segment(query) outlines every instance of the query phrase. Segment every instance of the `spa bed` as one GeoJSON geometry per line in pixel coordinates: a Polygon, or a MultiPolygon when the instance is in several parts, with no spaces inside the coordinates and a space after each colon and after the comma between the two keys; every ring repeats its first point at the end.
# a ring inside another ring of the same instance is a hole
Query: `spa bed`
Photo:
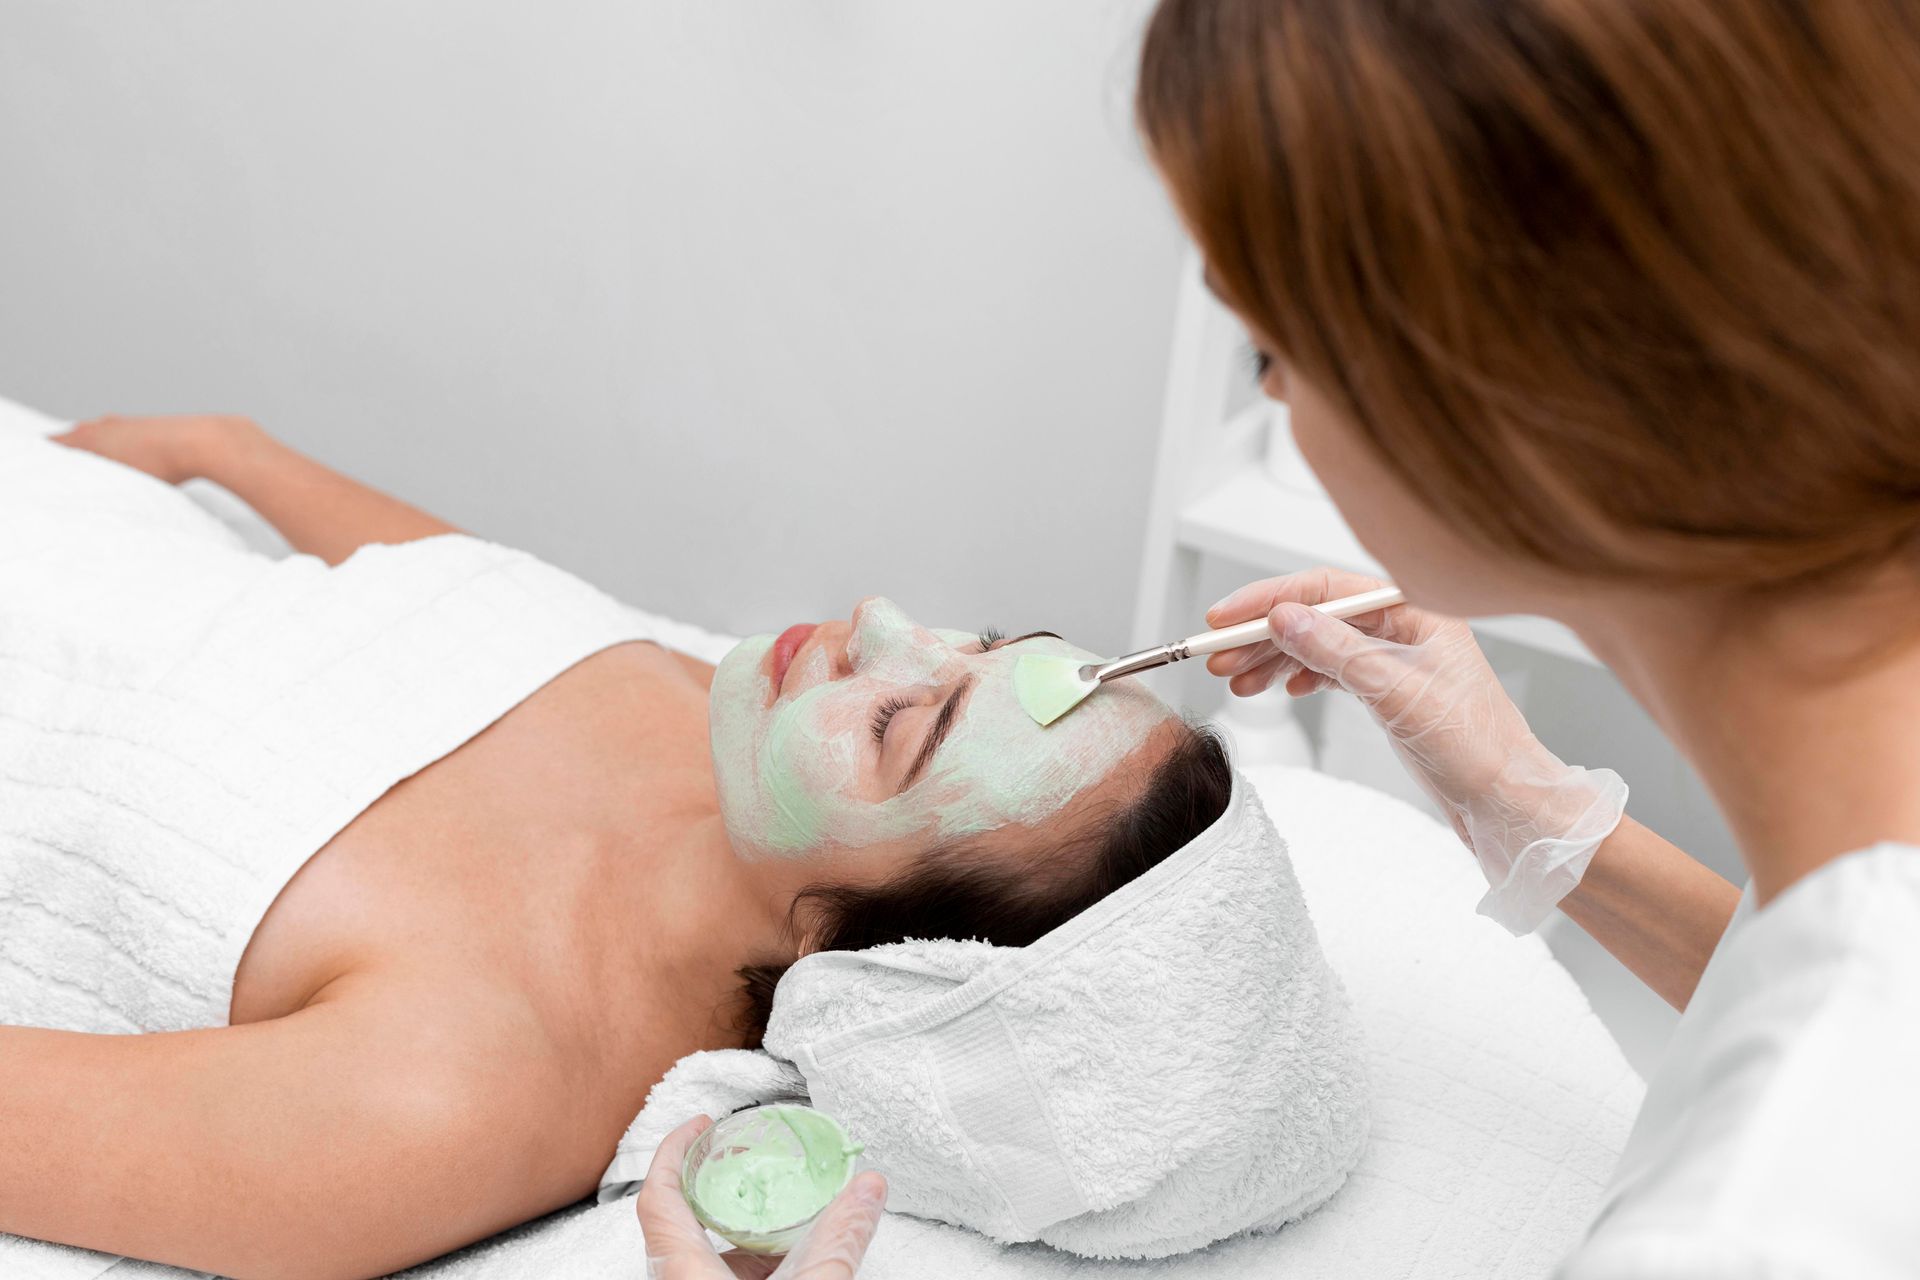
{"type": "MultiPolygon", "coordinates": [[[[1275,1274],[1361,1280],[1538,1278],[1574,1245],[1626,1136],[1643,1087],[1575,984],[1537,937],[1515,939],[1472,910],[1485,886],[1452,832],[1398,800],[1309,770],[1275,768],[1250,775],[1285,838],[1330,961],[1349,987],[1366,1036],[1375,1107],[1371,1141],[1359,1166],[1326,1208],[1272,1236],[1240,1238],[1159,1263],[1101,1263],[1034,1246],[1002,1247],[968,1231],[890,1214],[860,1275],[866,1280],[965,1275],[991,1280],[1160,1276],[1180,1280],[1275,1274]]],[[[535,1277],[638,1277],[644,1275],[643,1246],[631,1199],[564,1210],[404,1273],[437,1280],[530,1280],[535,1277]]],[[[0,1275],[15,1280],[161,1280],[195,1273],[0,1236],[0,1275]]],[[[256,546],[274,548],[279,540],[230,495],[191,486],[189,491],[256,546]]],[[[59,429],[50,419],[0,399],[0,433],[59,429]]],[[[669,638],[695,655],[716,659],[731,641],[681,626],[669,638]]]]}

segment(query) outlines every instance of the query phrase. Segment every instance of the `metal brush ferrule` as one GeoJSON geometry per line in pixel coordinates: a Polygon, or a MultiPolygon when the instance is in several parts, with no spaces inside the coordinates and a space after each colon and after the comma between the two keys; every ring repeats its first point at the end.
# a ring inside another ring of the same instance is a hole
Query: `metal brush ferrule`
{"type": "Polygon", "coordinates": [[[1102,682],[1181,661],[1189,656],[1185,641],[1164,645],[1123,656],[1105,664],[1089,664],[1082,667],[1080,673],[1082,678],[1102,682]]]}

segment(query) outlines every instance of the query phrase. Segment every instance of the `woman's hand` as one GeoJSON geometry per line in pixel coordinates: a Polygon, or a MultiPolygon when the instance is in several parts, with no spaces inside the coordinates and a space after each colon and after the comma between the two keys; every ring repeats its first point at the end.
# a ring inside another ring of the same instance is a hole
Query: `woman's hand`
{"type": "Polygon", "coordinates": [[[860,1173],[821,1214],[798,1249],[781,1260],[736,1250],[717,1254],[683,1198],[680,1171],[688,1147],[713,1122],[700,1115],[668,1135],[654,1154],[636,1208],[645,1235],[649,1280],[853,1280],[879,1222],[886,1198],[886,1180],[876,1172],[860,1173]]]}
{"type": "Polygon", "coordinates": [[[188,415],[161,417],[105,417],[77,425],[52,439],[66,446],[91,452],[176,484],[198,477],[213,481],[239,497],[279,531],[293,549],[338,565],[362,546],[372,543],[396,544],[461,531],[453,525],[339,473],[276,440],[247,418],[223,415],[188,415]]]}
{"type": "Polygon", "coordinates": [[[1310,605],[1388,585],[1368,576],[1322,568],[1252,583],[1215,604],[1206,619],[1215,628],[1267,615],[1270,639],[1263,643],[1210,656],[1208,670],[1229,678],[1232,692],[1246,697],[1280,681],[1294,697],[1337,686],[1359,698],[1379,722],[1408,771],[1440,807],[1479,862],[1491,888],[1479,909],[1518,934],[1533,929],[1578,882],[1599,843],[1619,824],[1627,789],[1616,773],[1567,765],[1540,743],[1500,684],[1466,623],[1404,604],[1341,622],[1310,605]]]}
{"type": "Polygon", "coordinates": [[[1360,699],[1382,724],[1411,773],[1448,813],[1457,815],[1466,797],[1484,791],[1517,752],[1534,744],[1530,728],[1497,679],[1466,622],[1403,604],[1341,622],[1307,606],[1389,585],[1378,579],[1326,567],[1255,582],[1224,598],[1207,613],[1208,626],[1218,628],[1266,615],[1271,638],[1263,643],[1215,654],[1207,659],[1209,672],[1228,677],[1230,690],[1248,697],[1280,682],[1295,697],[1339,686],[1360,699]]]}
{"type": "Polygon", "coordinates": [[[259,428],[247,418],[228,415],[174,415],[153,417],[108,416],[77,424],[67,431],[50,437],[57,443],[90,452],[135,468],[173,485],[208,474],[222,450],[248,434],[259,434],[259,428]]]}

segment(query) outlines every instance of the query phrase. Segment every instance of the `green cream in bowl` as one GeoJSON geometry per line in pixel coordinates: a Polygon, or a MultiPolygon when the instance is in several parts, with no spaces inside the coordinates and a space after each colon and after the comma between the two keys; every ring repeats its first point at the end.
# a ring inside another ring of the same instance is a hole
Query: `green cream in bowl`
{"type": "Polygon", "coordinates": [[[750,1108],[721,1119],[700,1135],[688,1152],[682,1170],[682,1190],[697,1220],[741,1249],[759,1253],[784,1253],[798,1243],[819,1213],[852,1179],[860,1146],[827,1114],[801,1105],[779,1104],[750,1108]]]}

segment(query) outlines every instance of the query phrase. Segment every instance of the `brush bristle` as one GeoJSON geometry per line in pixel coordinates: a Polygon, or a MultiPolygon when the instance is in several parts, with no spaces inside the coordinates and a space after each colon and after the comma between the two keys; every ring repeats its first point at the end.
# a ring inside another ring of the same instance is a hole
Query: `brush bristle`
{"type": "Polygon", "coordinates": [[[1054,655],[1026,654],[1016,664],[1013,677],[1017,698],[1024,711],[1041,726],[1049,725],[1071,711],[1097,687],[1097,683],[1083,679],[1080,674],[1082,663],[1079,659],[1054,655]]]}

